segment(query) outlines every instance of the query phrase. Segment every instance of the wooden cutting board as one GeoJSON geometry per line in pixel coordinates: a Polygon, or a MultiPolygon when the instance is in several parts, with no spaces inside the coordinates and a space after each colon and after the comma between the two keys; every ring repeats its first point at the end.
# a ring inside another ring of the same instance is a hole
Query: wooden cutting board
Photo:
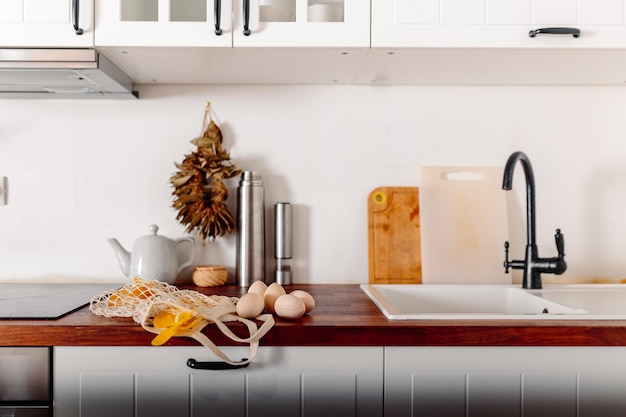
{"type": "Polygon", "coordinates": [[[420,224],[419,191],[417,187],[380,187],[373,190],[368,196],[368,240],[369,262],[369,283],[380,284],[414,284],[422,282],[421,254],[420,245],[420,224]]]}
{"type": "Polygon", "coordinates": [[[506,206],[506,193],[502,189],[502,167],[448,167],[433,166],[420,168],[420,199],[422,263],[424,284],[511,284],[511,276],[504,273],[504,243],[508,236],[506,206]]]}

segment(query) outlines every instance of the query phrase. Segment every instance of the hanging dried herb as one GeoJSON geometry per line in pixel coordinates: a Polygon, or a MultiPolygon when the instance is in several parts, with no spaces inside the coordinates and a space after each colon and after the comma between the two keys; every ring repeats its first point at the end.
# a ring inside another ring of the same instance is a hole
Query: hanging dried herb
{"type": "Polygon", "coordinates": [[[228,197],[228,189],[223,183],[224,179],[235,177],[242,172],[230,162],[230,154],[222,148],[222,133],[210,116],[210,103],[207,103],[203,123],[203,132],[201,136],[192,140],[191,143],[197,146],[197,150],[186,155],[182,163],[175,164],[179,171],[171,176],[170,181],[174,188],[172,195],[174,196],[173,207],[178,210],[177,219],[181,225],[185,225],[188,233],[196,229],[203,242],[210,238],[214,239],[234,230],[235,222],[225,203],[228,197]],[[210,119],[207,126],[207,115],[210,119]]]}

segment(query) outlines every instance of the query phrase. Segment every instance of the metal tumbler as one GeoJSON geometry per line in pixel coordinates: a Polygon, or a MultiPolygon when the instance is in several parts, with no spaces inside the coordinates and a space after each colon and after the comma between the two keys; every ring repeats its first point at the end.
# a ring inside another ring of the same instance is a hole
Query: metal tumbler
{"type": "Polygon", "coordinates": [[[258,172],[246,171],[242,173],[238,188],[237,199],[237,237],[236,260],[236,281],[239,286],[246,287],[258,280],[265,281],[265,222],[264,199],[264,188],[261,176],[258,172]]]}

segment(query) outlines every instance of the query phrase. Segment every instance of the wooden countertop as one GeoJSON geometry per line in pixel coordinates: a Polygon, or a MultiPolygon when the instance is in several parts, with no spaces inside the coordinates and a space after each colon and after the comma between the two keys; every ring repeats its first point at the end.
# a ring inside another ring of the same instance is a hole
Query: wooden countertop
{"type": "MultiPolygon", "coordinates": [[[[386,319],[379,310],[360,289],[356,284],[331,284],[327,285],[294,285],[286,288],[288,292],[295,289],[302,289],[312,294],[316,301],[316,308],[312,313],[294,321],[276,318],[276,324],[261,341],[261,345],[288,346],[626,346],[626,321],[604,321],[580,320],[572,321],[544,320],[488,320],[446,320],[394,321],[386,319]]],[[[93,315],[86,307],[58,320],[0,320],[0,346],[149,346],[154,335],[145,331],[130,318],[107,318],[93,315]]],[[[243,290],[235,285],[211,288],[187,287],[209,294],[240,296],[243,290]]],[[[214,326],[207,326],[204,333],[219,345],[234,345],[214,326]]],[[[196,341],[185,338],[172,338],[167,345],[198,345],[196,341]]],[[[236,333],[240,325],[233,324],[233,328],[236,333]]]]}

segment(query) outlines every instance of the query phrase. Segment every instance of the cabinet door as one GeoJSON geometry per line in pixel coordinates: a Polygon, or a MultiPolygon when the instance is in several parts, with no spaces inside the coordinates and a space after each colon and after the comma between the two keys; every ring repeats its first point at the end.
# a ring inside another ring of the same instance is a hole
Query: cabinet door
{"type": "Polygon", "coordinates": [[[370,47],[370,2],[361,0],[234,0],[235,18],[234,35],[234,46],[259,47],[275,46],[284,47],[370,47]],[[246,21],[245,15],[250,16],[246,21]]]}
{"type": "Polygon", "coordinates": [[[492,347],[476,348],[472,347],[396,348],[385,348],[385,416],[391,417],[412,415],[445,417],[484,416],[488,415],[526,417],[624,416],[626,412],[626,364],[622,359],[626,353],[625,347],[492,347]]]}
{"type": "Polygon", "coordinates": [[[597,1],[593,0],[377,0],[372,0],[372,47],[486,47],[561,48],[626,47],[626,30],[623,0],[597,1]],[[572,27],[580,29],[582,34],[578,39],[568,35],[553,35],[541,34],[534,37],[529,36],[529,31],[547,27],[572,27]]]}
{"type": "Polygon", "coordinates": [[[232,46],[232,0],[96,0],[96,31],[95,42],[96,46],[148,46],[181,47],[228,47],[232,46]],[[215,25],[219,17],[219,25],[215,25]]]}
{"type": "MultiPolygon", "coordinates": [[[[206,349],[197,347],[64,347],[54,348],[54,415],[68,416],[129,416],[219,416],[248,417],[273,415],[304,416],[381,416],[383,411],[383,348],[341,348],[267,347],[263,346],[250,366],[244,369],[213,371],[192,370],[186,366],[187,359],[192,357],[198,360],[214,360],[206,349]]],[[[233,357],[246,356],[246,348],[224,348],[225,353],[233,357]]]]}
{"type": "Polygon", "coordinates": [[[0,47],[93,47],[93,0],[2,0],[0,4],[0,47]],[[76,34],[75,25],[82,30],[80,34],[76,34]],[[75,9],[78,13],[78,20],[73,19],[75,9]]]}

